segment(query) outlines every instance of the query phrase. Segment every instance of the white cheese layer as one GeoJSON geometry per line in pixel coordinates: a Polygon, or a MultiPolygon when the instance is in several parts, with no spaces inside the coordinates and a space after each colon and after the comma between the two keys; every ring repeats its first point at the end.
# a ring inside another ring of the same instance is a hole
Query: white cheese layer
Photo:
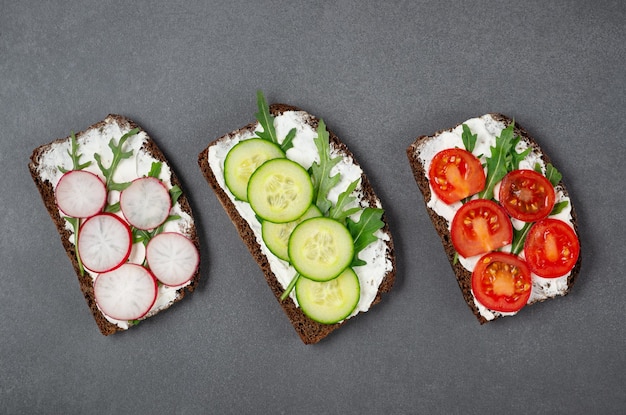
{"type": "MultiPolygon", "coordinates": [[[[467,120],[464,124],[468,126],[473,134],[477,134],[476,146],[472,152],[484,165],[487,156],[491,155],[491,147],[495,145],[496,139],[506,126],[501,122],[494,119],[491,115],[487,114],[480,117],[467,120]]],[[[450,131],[446,131],[425,141],[419,148],[419,158],[427,175],[433,158],[439,151],[453,147],[465,148],[462,139],[462,124],[450,131]]],[[[528,304],[565,294],[568,288],[567,281],[569,274],[556,278],[543,278],[531,272],[532,282],[532,289],[528,304]]],[[[460,201],[449,205],[442,201],[434,192],[429,184],[431,192],[431,199],[426,205],[440,216],[446,219],[449,231],[453,218],[458,210],[462,205],[460,201]]],[[[536,164],[541,165],[541,170],[545,173],[545,164],[541,158],[542,154],[534,148],[524,160],[520,162],[520,169],[534,169],[536,164]]],[[[474,296],[474,301],[481,315],[487,320],[491,320],[499,316],[517,314],[515,313],[505,313],[489,310],[477,301],[474,296]]],[[[550,217],[562,220],[573,227],[571,212],[571,204],[570,203],[558,214],[550,217]]],[[[459,261],[465,269],[472,272],[477,262],[482,255],[466,258],[459,255],[459,261]]],[[[570,201],[564,194],[563,189],[557,187],[555,191],[556,195],[555,202],[570,201]]],[[[529,146],[522,139],[515,150],[522,152],[529,146]]],[[[512,218],[512,223],[515,229],[521,229],[525,223],[512,218]]],[[[511,245],[503,247],[502,251],[510,252],[511,245]]],[[[495,186],[494,194],[497,198],[499,185],[495,186]]],[[[519,255],[524,258],[524,251],[519,255]]]]}
{"type": "MultiPolygon", "coordinates": [[[[209,148],[208,161],[218,183],[228,196],[241,216],[250,226],[263,253],[267,258],[272,271],[283,288],[287,287],[296,273],[295,269],[287,262],[276,257],[267,247],[262,239],[261,224],[248,203],[237,200],[225,185],[224,174],[224,161],[231,148],[239,142],[257,136],[254,132],[244,131],[233,133],[221,139],[209,148]]],[[[359,258],[365,261],[367,265],[353,268],[359,279],[361,290],[359,304],[348,318],[368,310],[378,291],[380,285],[386,274],[392,270],[392,264],[388,257],[388,247],[386,243],[389,239],[389,235],[379,230],[375,235],[379,238],[360,252],[359,258]]],[[[297,162],[307,170],[315,161],[319,162],[319,156],[314,140],[318,133],[307,122],[309,115],[302,111],[287,111],[273,119],[278,138],[282,140],[291,128],[296,128],[296,135],[293,141],[294,146],[286,152],[287,158],[297,162]]],[[[331,176],[339,172],[341,181],[329,192],[328,199],[335,204],[339,195],[346,190],[349,184],[361,177],[362,170],[352,159],[333,147],[331,142],[331,152],[333,156],[340,155],[344,158],[331,170],[331,176]]],[[[352,195],[356,197],[356,203],[363,207],[369,206],[364,199],[360,183],[352,195]]],[[[290,296],[297,306],[296,294],[292,289],[290,296]]],[[[358,213],[350,217],[354,220],[358,220],[358,213]]],[[[262,128],[258,123],[256,129],[262,132],[262,128]]],[[[374,207],[382,207],[379,200],[374,207]]]]}
{"type": "MultiPolygon", "coordinates": [[[[100,154],[102,165],[108,168],[111,164],[114,154],[107,144],[113,138],[117,144],[120,138],[131,130],[126,126],[120,126],[116,120],[107,118],[106,123],[102,128],[93,128],[88,130],[77,139],[80,163],[91,162],[84,170],[96,174],[104,181],[104,177],[97,164],[93,154],[100,154]]],[[[133,157],[121,160],[114,173],[113,180],[117,183],[129,182],[140,177],[148,176],[153,162],[159,162],[141,148],[149,137],[143,130],[137,134],[129,137],[124,144],[123,151],[133,151],[133,157]]],[[[68,170],[73,169],[72,160],[67,152],[71,152],[71,140],[52,143],[49,149],[41,156],[38,173],[42,180],[50,182],[54,188],[63,174],[58,167],[68,170]]],[[[189,237],[193,224],[193,219],[181,209],[180,204],[176,203],[171,209],[170,214],[180,216],[180,219],[170,221],[165,224],[164,232],[177,232],[189,237]]],[[[186,283],[176,288],[160,285],[155,303],[144,319],[168,307],[181,295],[177,291],[191,282],[186,283]]],[[[145,250],[142,242],[134,245],[131,253],[130,262],[141,264],[144,258],[145,250]]],[[[159,178],[164,183],[168,190],[172,188],[170,167],[163,163],[159,178]]],[[[129,329],[129,322],[112,319],[103,313],[107,320],[123,329],[129,329]]],[[[118,202],[120,191],[109,191],[107,203],[112,204],[118,202]]],[[[69,241],[74,243],[73,227],[66,221],[66,227],[72,234],[69,241]]],[[[94,280],[98,274],[85,269],[94,280]]],[[[118,216],[123,217],[122,213],[118,211],[118,216]]]]}

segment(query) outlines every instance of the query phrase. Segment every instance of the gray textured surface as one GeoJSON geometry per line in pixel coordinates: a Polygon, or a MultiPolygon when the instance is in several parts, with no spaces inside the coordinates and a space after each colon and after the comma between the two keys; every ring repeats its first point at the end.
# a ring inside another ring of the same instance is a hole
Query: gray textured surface
{"type": "Polygon", "coordinates": [[[325,2],[231,1],[115,2],[1,1],[0,6],[0,145],[2,225],[0,291],[0,413],[183,413],[623,413],[626,408],[626,298],[624,157],[626,6],[622,1],[437,2],[325,2]],[[297,105],[320,117],[343,139],[364,167],[387,210],[397,246],[398,276],[395,288],[379,305],[315,346],[303,346],[274,300],[259,271],[197,167],[196,157],[208,142],[255,119],[255,90],[263,89],[269,101],[297,105]],[[126,115],[145,127],[170,159],[191,200],[202,237],[203,277],[199,290],[177,306],[129,332],[109,337],[101,336],[88,311],[58,237],[27,171],[31,149],[103,119],[110,112],[126,115]],[[563,173],[579,215],[584,267],[571,295],[528,308],[518,316],[480,327],[463,301],[403,153],[413,139],[492,110],[512,116],[533,134],[563,173]]]}

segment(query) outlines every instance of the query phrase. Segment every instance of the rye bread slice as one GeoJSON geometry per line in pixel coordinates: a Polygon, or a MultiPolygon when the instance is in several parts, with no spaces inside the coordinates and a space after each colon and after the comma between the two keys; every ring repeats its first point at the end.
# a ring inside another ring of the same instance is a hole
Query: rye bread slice
{"type": "MultiPolygon", "coordinates": [[[[453,130],[462,124],[445,130],[441,130],[430,136],[419,136],[407,149],[407,155],[416,182],[423,196],[426,209],[434,227],[440,237],[445,251],[455,275],[465,301],[481,324],[494,320],[503,316],[497,313],[494,319],[490,320],[481,315],[475,303],[471,288],[471,273],[460,262],[455,260],[456,252],[451,240],[448,221],[430,208],[428,204],[431,199],[431,192],[427,174],[420,158],[420,154],[425,144],[432,140],[437,140],[441,133],[453,130]]],[[[528,132],[516,122],[514,126],[514,133],[519,136],[531,147],[541,153],[541,158],[545,164],[551,163],[550,159],[540,147],[538,143],[528,132]]],[[[567,288],[562,295],[568,294],[579,274],[581,265],[581,255],[579,255],[578,260],[567,279],[567,288]]],[[[505,127],[514,122],[511,118],[499,113],[486,114],[496,121],[502,122],[505,127]]],[[[572,222],[578,235],[578,227],[576,214],[572,204],[571,211],[572,222]]],[[[568,192],[562,179],[556,187],[563,191],[564,196],[568,196],[568,192]]],[[[529,305],[538,302],[543,301],[551,297],[531,301],[529,305]]]]}
{"type": "MultiPolygon", "coordinates": [[[[251,123],[211,142],[198,156],[198,164],[205,178],[214,191],[220,202],[236,228],[241,238],[260,267],[272,292],[303,342],[307,344],[313,344],[318,342],[353,318],[334,324],[323,324],[313,321],[303,313],[290,297],[283,301],[279,300],[284,290],[273,271],[266,255],[262,252],[261,247],[250,225],[240,214],[224,188],[219,184],[208,160],[209,150],[219,142],[223,140],[230,140],[235,136],[243,132],[254,132],[257,127],[258,123],[251,123]]],[[[387,221],[383,215],[384,228],[382,230],[388,237],[386,255],[388,261],[392,264],[391,270],[387,272],[378,288],[376,296],[371,305],[379,303],[383,294],[390,291],[395,279],[396,268],[393,242],[387,221]]],[[[377,206],[380,202],[366,176],[361,174],[361,184],[364,200],[368,206],[377,206]]],[[[351,158],[358,165],[352,154],[347,147],[332,131],[328,130],[332,148],[351,158]]],[[[270,108],[271,115],[276,116],[289,111],[303,111],[296,107],[284,104],[272,104],[270,108]]],[[[306,121],[312,128],[317,129],[319,119],[307,113],[306,121]]]]}
{"type": "MultiPolygon", "coordinates": [[[[58,166],[51,164],[47,157],[55,145],[64,144],[70,141],[70,136],[52,141],[37,148],[32,153],[29,164],[29,170],[46,208],[58,231],[63,246],[74,268],[82,292],[90,310],[102,334],[107,335],[122,331],[134,326],[122,327],[110,321],[99,309],[94,298],[93,287],[94,278],[86,271],[82,276],[76,256],[75,246],[72,241],[73,233],[66,226],[66,222],[58,208],[55,201],[55,190],[56,184],[42,177],[43,172],[58,172],[58,166]]],[[[131,120],[120,115],[110,114],[103,120],[91,126],[75,135],[78,143],[84,142],[90,133],[101,134],[107,126],[117,125],[123,134],[135,128],[140,128],[139,134],[146,134],[146,139],[140,149],[140,154],[146,154],[168,166],[171,172],[170,179],[171,186],[177,185],[182,188],[181,184],[162,151],[143,129],[131,120]]],[[[189,283],[172,294],[173,300],[150,311],[143,319],[147,318],[170,307],[174,303],[179,301],[188,293],[192,293],[199,282],[200,274],[198,268],[189,283]]],[[[181,211],[187,214],[191,219],[190,224],[186,225],[183,232],[195,245],[199,252],[199,241],[191,208],[187,197],[182,193],[177,202],[181,211]]],[[[103,136],[95,139],[102,140],[102,147],[106,148],[110,138],[103,136]]],[[[87,161],[82,157],[81,162],[87,161]]],[[[115,137],[116,141],[121,137],[115,137]]]]}

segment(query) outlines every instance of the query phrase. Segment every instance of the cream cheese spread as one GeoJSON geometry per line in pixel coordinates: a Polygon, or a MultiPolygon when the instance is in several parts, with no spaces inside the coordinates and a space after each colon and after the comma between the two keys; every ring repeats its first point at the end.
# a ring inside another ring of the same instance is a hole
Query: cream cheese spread
{"type": "MultiPolygon", "coordinates": [[[[84,170],[95,174],[104,179],[95,159],[94,154],[100,155],[103,166],[107,167],[111,165],[113,154],[107,143],[113,138],[116,142],[131,129],[126,126],[120,126],[116,121],[108,122],[102,128],[91,128],[77,139],[79,155],[81,154],[80,163],[91,162],[84,170]]],[[[113,180],[117,183],[128,182],[147,175],[150,171],[153,162],[158,162],[142,148],[148,137],[144,130],[130,137],[125,142],[123,151],[133,151],[133,157],[121,160],[113,176],[113,180]]],[[[47,151],[42,154],[38,172],[41,179],[50,182],[54,188],[63,175],[59,167],[69,170],[73,168],[72,161],[68,154],[71,150],[71,144],[70,139],[52,143],[47,151]]],[[[155,303],[143,319],[155,314],[160,311],[167,308],[180,297],[179,290],[191,282],[187,282],[181,286],[175,287],[160,285],[155,303]]],[[[193,218],[181,209],[180,204],[176,203],[170,211],[170,215],[179,215],[179,219],[166,222],[164,226],[164,232],[177,232],[189,237],[193,224],[193,218]]],[[[142,243],[135,243],[132,248],[129,261],[138,264],[142,264],[145,256],[145,249],[142,243]]],[[[168,190],[172,188],[170,167],[163,163],[159,177],[168,190]]],[[[113,319],[102,313],[108,321],[123,329],[128,329],[131,324],[127,321],[113,319]]],[[[120,191],[109,191],[107,203],[113,204],[119,201],[120,191]]],[[[66,221],[66,229],[73,233],[69,241],[74,243],[73,227],[66,221]]],[[[94,279],[99,275],[86,269],[84,270],[94,279]]],[[[117,213],[123,218],[122,212],[117,213]]]]}
{"type": "MultiPolygon", "coordinates": [[[[476,145],[472,152],[484,164],[487,156],[491,155],[491,147],[495,145],[496,139],[506,127],[502,122],[488,114],[477,118],[468,119],[465,123],[477,137],[476,145]]],[[[427,173],[433,158],[437,153],[445,149],[454,147],[465,148],[462,139],[462,124],[455,128],[441,133],[423,142],[419,149],[419,159],[427,173]]],[[[531,272],[532,282],[532,289],[528,304],[565,294],[568,288],[567,280],[570,273],[557,278],[543,278],[531,272]]],[[[446,219],[449,231],[456,211],[462,206],[461,201],[449,205],[440,200],[430,186],[431,198],[427,206],[440,216],[446,219]]],[[[519,169],[534,169],[538,163],[544,175],[546,167],[541,153],[533,147],[531,151],[520,163],[519,169]]],[[[481,315],[488,320],[492,320],[498,316],[513,315],[517,313],[505,313],[489,310],[477,301],[474,296],[474,301],[481,315]]],[[[559,214],[549,216],[561,220],[573,227],[570,202],[559,214]]],[[[459,261],[465,269],[472,272],[481,255],[465,258],[459,255],[459,261]]],[[[562,188],[557,186],[555,190],[556,202],[569,201],[562,188]]],[[[523,152],[529,145],[521,139],[516,148],[517,152],[523,152]]],[[[512,218],[512,224],[514,228],[519,230],[524,226],[523,222],[512,218]]],[[[497,199],[499,185],[497,184],[493,193],[497,199]]],[[[502,251],[510,252],[511,245],[503,247],[502,251]]],[[[519,256],[524,258],[524,251],[519,256]]]]}
{"type": "MultiPolygon", "coordinates": [[[[208,161],[219,185],[229,197],[240,215],[250,226],[263,253],[267,258],[273,273],[284,290],[296,274],[295,269],[287,262],[276,257],[267,247],[262,238],[261,225],[249,204],[236,199],[225,184],[224,175],[224,161],[231,148],[239,142],[256,136],[255,132],[247,130],[227,135],[208,148],[208,161]]],[[[374,234],[378,238],[359,253],[359,258],[365,261],[368,265],[353,267],[360,281],[360,299],[354,311],[348,318],[368,310],[376,296],[380,285],[386,274],[394,268],[388,257],[388,247],[389,235],[379,230],[374,234]]],[[[318,136],[316,130],[306,122],[311,118],[305,111],[287,111],[274,118],[274,126],[278,137],[282,140],[291,128],[296,128],[296,134],[293,140],[293,147],[286,152],[287,158],[295,161],[307,169],[315,162],[319,162],[319,155],[313,139],[318,136]]],[[[341,180],[329,193],[328,198],[331,202],[336,203],[338,196],[345,191],[350,183],[360,178],[363,172],[350,156],[344,154],[331,144],[331,156],[343,156],[341,161],[332,168],[330,175],[340,174],[341,180]]],[[[363,207],[369,206],[363,195],[360,183],[351,195],[356,197],[354,204],[363,207]]],[[[289,297],[298,305],[294,290],[289,297]]],[[[359,211],[350,218],[358,221],[359,211]]],[[[381,207],[380,201],[376,199],[376,205],[371,207],[381,207]]],[[[255,130],[262,131],[262,127],[257,123],[255,130]]]]}

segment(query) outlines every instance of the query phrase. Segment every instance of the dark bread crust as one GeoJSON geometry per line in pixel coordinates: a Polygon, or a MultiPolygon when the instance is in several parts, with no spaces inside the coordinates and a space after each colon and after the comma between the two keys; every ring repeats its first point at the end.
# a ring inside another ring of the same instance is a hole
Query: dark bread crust
{"type": "MultiPolygon", "coordinates": [[[[441,130],[430,136],[419,136],[407,149],[407,155],[416,182],[423,196],[426,209],[435,229],[440,237],[445,251],[453,270],[465,301],[481,324],[491,321],[484,318],[479,312],[474,302],[471,290],[471,273],[463,267],[459,261],[455,261],[456,252],[452,244],[447,221],[427,206],[431,198],[431,193],[426,171],[419,158],[421,146],[430,140],[436,140],[441,133],[452,130],[459,125],[446,130],[441,130]]],[[[548,156],[543,152],[535,139],[522,127],[515,122],[514,132],[535,149],[540,151],[542,160],[547,164],[551,162],[548,156]]],[[[564,295],[568,294],[578,276],[581,265],[581,254],[568,279],[568,288],[564,295]]],[[[504,123],[506,127],[514,121],[510,118],[500,113],[490,113],[491,118],[504,123]]],[[[572,221],[577,234],[578,230],[577,219],[573,206],[571,206],[572,221]]],[[[562,179],[558,185],[566,196],[569,195],[562,179]]]]}
{"type": "MultiPolygon", "coordinates": [[[[348,321],[329,325],[316,322],[307,317],[295,304],[291,298],[281,301],[280,297],[284,290],[272,271],[267,257],[263,254],[254,234],[247,221],[240,216],[235,206],[219,184],[208,162],[208,153],[211,146],[215,145],[218,141],[231,139],[235,135],[245,131],[254,132],[257,123],[251,123],[210,143],[198,156],[198,161],[200,168],[208,183],[213,189],[226,212],[236,227],[241,238],[262,270],[268,285],[301,339],[306,344],[315,344],[348,321]]],[[[372,305],[376,304],[381,301],[382,294],[390,291],[394,282],[396,269],[394,247],[387,221],[383,215],[384,226],[383,231],[389,236],[387,257],[391,262],[393,266],[391,271],[387,273],[380,285],[372,305]]],[[[362,190],[366,201],[373,206],[378,200],[370,183],[366,176],[362,173],[362,190]]],[[[338,149],[357,163],[352,154],[333,132],[328,129],[331,147],[338,149]]],[[[301,111],[299,108],[284,104],[274,104],[269,107],[272,115],[276,116],[288,111],[301,111]]],[[[308,115],[307,123],[316,129],[319,121],[315,116],[308,115]]]]}
{"type": "MultiPolygon", "coordinates": [[[[46,180],[42,180],[38,173],[38,168],[42,162],[42,157],[50,148],[53,144],[68,141],[70,137],[56,139],[50,143],[36,148],[31,155],[29,166],[30,173],[39,191],[45,206],[59,233],[64,248],[73,266],[78,279],[80,288],[91,312],[102,334],[107,335],[113,334],[123,329],[107,320],[97,307],[93,291],[93,278],[87,273],[81,275],[76,256],[75,245],[69,240],[73,233],[65,228],[66,221],[61,215],[56,204],[53,184],[46,180]]],[[[136,127],[145,132],[141,127],[131,120],[120,115],[110,114],[103,120],[76,134],[77,141],[88,131],[96,129],[100,130],[112,123],[116,123],[123,129],[131,130],[136,127]]],[[[142,148],[155,159],[167,164],[165,156],[153,140],[149,136],[142,148]]],[[[199,267],[192,279],[190,284],[178,290],[176,302],[180,301],[186,294],[194,291],[199,281],[200,276],[199,267]]],[[[181,210],[193,217],[192,211],[187,198],[184,193],[178,199],[181,210]]],[[[200,251],[199,240],[195,226],[187,230],[188,236],[200,251]]],[[[182,188],[181,184],[170,165],[172,185],[177,185],[182,188]]]]}

